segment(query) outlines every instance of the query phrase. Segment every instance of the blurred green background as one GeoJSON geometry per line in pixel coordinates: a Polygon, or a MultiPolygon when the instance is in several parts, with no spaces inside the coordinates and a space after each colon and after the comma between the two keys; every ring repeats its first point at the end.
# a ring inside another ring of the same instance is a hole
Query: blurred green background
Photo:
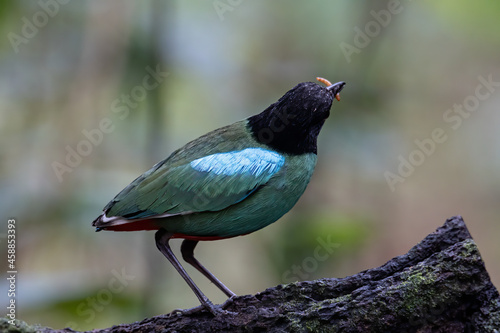
{"type": "MultiPolygon", "coordinates": [[[[0,2],[0,136],[0,207],[2,215],[2,255],[6,257],[5,225],[8,218],[17,218],[18,319],[59,328],[69,326],[78,330],[105,327],[198,305],[197,298],[155,246],[153,232],[120,233],[104,232],[96,234],[90,224],[107,202],[133,179],[186,142],[206,132],[260,112],[299,82],[314,81],[316,76],[348,82],[319,138],[319,163],[308,189],[295,208],[278,222],[246,237],[199,244],[196,254],[236,294],[251,294],[281,283],[325,277],[342,277],[382,264],[396,255],[401,255],[453,215],[462,215],[479,246],[494,284],[500,285],[499,199],[500,195],[500,75],[499,2],[489,1],[267,1],[99,1],[38,0],[0,2]],[[157,84],[152,88],[151,72],[155,72],[157,84]]],[[[190,266],[186,269],[209,298],[220,304],[226,297],[190,266]]],[[[7,281],[0,281],[2,306],[6,304],[7,281]]],[[[171,244],[178,254],[179,240],[171,244]]]]}

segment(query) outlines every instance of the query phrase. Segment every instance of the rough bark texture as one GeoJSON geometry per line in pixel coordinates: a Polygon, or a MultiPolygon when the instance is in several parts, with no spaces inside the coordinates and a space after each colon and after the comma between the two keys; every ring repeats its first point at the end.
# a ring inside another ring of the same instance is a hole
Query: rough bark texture
{"type": "MultiPolygon", "coordinates": [[[[500,300],[499,293],[492,284],[478,250],[461,217],[454,217],[414,247],[406,254],[395,258],[380,267],[361,272],[355,275],[340,279],[333,278],[279,285],[254,295],[239,296],[226,309],[230,313],[213,316],[203,309],[187,315],[169,314],[146,319],[132,324],[124,324],[95,332],[303,332],[454,332],[489,332],[500,333],[500,300]]],[[[39,327],[40,332],[74,332],[71,330],[54,330],[39,327]]]]}

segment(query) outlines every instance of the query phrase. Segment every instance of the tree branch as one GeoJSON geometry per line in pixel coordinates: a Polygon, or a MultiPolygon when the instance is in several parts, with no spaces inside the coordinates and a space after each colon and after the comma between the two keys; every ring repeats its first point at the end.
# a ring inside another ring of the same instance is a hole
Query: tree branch
{"type": "MultiPolygon", "coordinates": [[[[479,252],[461,217],[453,217],[404,255],[394,258],[380,267],[367,270],[346,278],[332,278],[279,285],[257,294],[236,297],[233,303],[226,308],[230,313],[213,316],[205,310],[198,310],[191,314],[168,314],[150,318],[131,324],[125,324],[94,332],[196,332],[200,331],[223,332],[271,331],[276,332],[490,332],[500,332],[500,298],[498,292],[491,282],[479,252]]],[[[46,328],[41,332],[73,332],[70,330],[53,330],[46,328]]]]}

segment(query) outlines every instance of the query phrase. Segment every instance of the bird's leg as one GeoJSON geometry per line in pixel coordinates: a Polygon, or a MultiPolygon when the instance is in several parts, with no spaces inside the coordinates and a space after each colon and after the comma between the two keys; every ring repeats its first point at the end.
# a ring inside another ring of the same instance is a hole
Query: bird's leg
{"type": "Polygon", "coordinates": [[[223,292],[230,298],[237,295],[230,290],[221,282],[210,272],[194,257],[194,249],[199,241],[185,239],[181,246],[181,252],[183,259],[194,267],[206,277],[213,283],[223,292]]]}
{"type": "Polygon", "coordinates": [[[158,248],[163,254],[170,262],[184,279],[193,291],[198,298],[201,304],[213,314],[216,315],[221,311],[215,307],[196,285],[192,279],[189,276],[177,259],[171,249],[168,243],[171,238],[172,238],[173,234],[168,232],[163,229],[159,229],[155,235],[156,244],[158,248]]]}

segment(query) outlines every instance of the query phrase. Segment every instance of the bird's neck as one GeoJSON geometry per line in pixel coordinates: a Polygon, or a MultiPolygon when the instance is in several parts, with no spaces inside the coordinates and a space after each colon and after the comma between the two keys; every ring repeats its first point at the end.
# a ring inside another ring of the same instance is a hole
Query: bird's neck
{"type": "Polygon", "coordinates": [[[298,155],[306,153],[317,153],[317,138],[324,121],[307,127],[308,120],[300,120],[296,114],[287,114],[286,109],[274,108],[272,104],[270,107],[260,114],[248,118],[248,126],[255,140],[270,147],[274,150],[293,155],[298,155]]]}

